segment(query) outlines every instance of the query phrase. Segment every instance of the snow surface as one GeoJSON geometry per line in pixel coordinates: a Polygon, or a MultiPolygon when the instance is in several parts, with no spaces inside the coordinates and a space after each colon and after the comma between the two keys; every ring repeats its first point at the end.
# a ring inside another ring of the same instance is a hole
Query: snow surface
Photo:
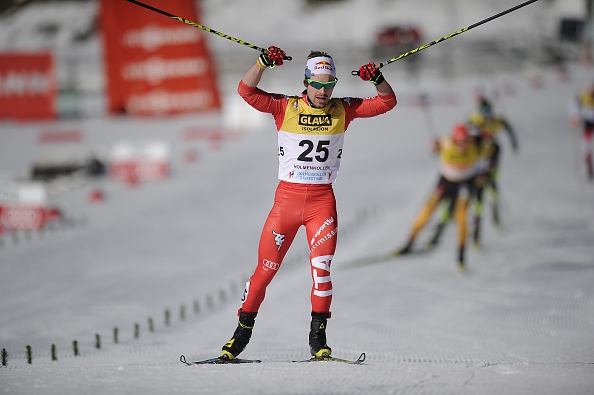
{"type": "MultiPolygon", "coordinates": [[[[243,282],[253,271],[260,230],[271,204],[276,182],[276,143],[272,119],[267,119],[257,131],[230,130],[218,115],[141,120],[123,118],[31,124],[2,124],[0,128],[1,168],[22,176],[34,158],[55,151],[107,149],[119,140],[140,141],[159,138],[172,146],[172,175],[166,181],[133,187],[107,179],[53,187],[50,201],[61,206],[72,223],[41,234],[2,237],[0,276],[0,347],[9,351],[8,367],[0,369],[0,390],[13,394],[137,393],[148,394],[177,393],[283,394],[444,393],[591,394],[594,390],[594,291],[594,186],[584,179],[578,135],[568,128],[567,101],[591,79],[591,70],[572,64],[567,81],[551,70],[539,70],[540,86],[528,75],[500,75],[493,77],[426,81],[430,98],[451,97],[429,109],[440,135],[472,110],[474,94],[486,84],[508,88],[495,104],[518,130],[521,151],[514,156],[503,138],[501,188],[504,228],[498,233],[485,215],[483,247],[468,249],[469,273],[461,274],[455,266],[454,226],[434,253],[396,260],[381,258],[405,241],[412,219],[436,180],[436,161],[428,155],[429,132],[424,112],[407,99],[385,116],[354,122],[347,135],[343,165],[336,186],[341,232],[333,267],[334,300],[327,335],[336,356],[354,358],[365,351],[368,359],[363,367],[340,364],[293,364],[289,361],[308,357],[310,275],[304,234],[301,230],[261,309],[251,343],[241,356],[265,360],[261,365],[184,367],[178,360],[181,353],[191,360],[215,356],[234,330],[243,282]],[[48,128],[84,130],[83,144],[37,144],[37,135],[48,128]],[[184,140],[187,131],[220,132],[221,139],[184,140]],[[89,204],[88,193],[97,187],[106,193],[105,203],[89,204]],[[184,161],[186,153],[193,150],[199,155],[195,163],[184,161]],[[26,345],[33,349],[33,364],[26,364],[26,345]],[[73,357],[72,341],[78,340],[81,356],[73,357]],[[56,344],[58,361],[51,361],[50,346],[56,344]],[[119,344],[113,344],[112,328],[119,328],[119,344]],[[95,349],[95,333],[102,337],[102,349],[95,349]],[[170,309],[171,323],[165,326],[165,310],[170,309]],[[134,324],[139,323],[140,337],[134,340],[134,324]],[[154,333],[148,330],[148,317],[154,319],[154,333]],[[186,306],[186,319],[180,319],[181,305],[186,306]]],[[[265,79],[292,78],[289,67],[265,74],[265,79]]],[[[405,99],[414,96],[415,88],[392,81],[405,99]]],[[[345,86],[338,86],[336,96],[347,95],[345,86]]],[[[373,87],[362,84],[371,95],[373,87]]]]}
{"type": "MultiPolygon", "coordinates": [[[[50,185],[49,202],[62,208],[69,221],[41,233],[0,237],[0,348],[8,351],[8,366],[0,369],[0,392],[10,394],[190,394],[466,394],[593,394],[594,386],[594,184],[586,182],[578,133],[569,128],[566,105],[573,95],[593,80],[592,69],[570,63],[566,80],[556,70],[534,67],[511,74],[501,72],[454,74],[445,79],[430,73],[412,79],[397,63],[382,70],[400,98],[398,107],[384,116],[354,122],[347,133],[340,176],[335,186],[340,220],[339,240],[332,273],[334,296],[327,337],[336,357],[355,358],[363,351],[368,356],[364,366],[327,363],[294,365],[289,361],[307,358],[311,283],[304,230],[299,233],[261,308],[251,342],[241,357],[263,359],[263,364],[188,367],[178,362],[181,354],[192,360],[216,356],[235,328],[243,284],[255,267],[258,240],[277,185],[276,135],[272,119],[249,108],[233,92],[241,75],[223,75],[224,113],[149,119],[109,118],[33,123],[0,122],[0,174],[5,178],[27,178],[32,163],[42,158],[82,157],[92,152],[104,158],[120,142],[164,141],[172,151],[172,173],[166,181],[130,186],[117,181],[75,179],[50,185]],[[435,252],[387,261],[384,256],[405,242],[412,220],[437,179],[436,161],[428,154],[431,135],[446,133],[473,109],[475,93],[483,91],[494,97],[496,110],[508,118],[517,131],[521,150],[514,156],[504,135],[500,185],[504,227],[498,232],[485,214],[483,246],[468,249],[468,273],[456,270],[455,226],[450,226],[435,252]],[[84,142],[40,144],[39,136],[46,131],[82,131],[84,142]],[[89,203],[90,192],[100,188],[107,198],[101,203],[89,203]],[[416,104],[420,94],[427,93],[432,105],[426,112],[416,104]],[[33,348],[33,364],[27,364],[26,346],[33,348]],[[51,344],[56,346],[58,361],[51,361],[51,344]],[[76,340],[81,354],[73,356],[72,343],[76,340]],[[120,333],[117,345],[112,337],[115,326],[120,333]],[[101,349],[94,348],[97,333],[101,339],[101,349]],[[134,324],[139,324],[139,338],[134,337],[134,324]],[[196,162],[188,161],[188,154],[197,154],[196,162]]],[[[301,91],[301,67],[295,63],[265,73],[262,88],[291,94],[301,91]]],[[[349,75],[351,64],[341,65],[335,96],[373,95],[373,87],[349,75]]]]}

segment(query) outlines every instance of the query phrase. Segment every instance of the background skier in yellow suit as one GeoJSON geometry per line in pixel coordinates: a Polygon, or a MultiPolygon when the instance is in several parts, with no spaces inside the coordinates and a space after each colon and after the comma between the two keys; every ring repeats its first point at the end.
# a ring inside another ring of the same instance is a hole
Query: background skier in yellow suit
{"type": "Polygon", "coordinates": [[[570,118],[571,126],[576,129],[582,124],[582,144],[587,174],[589,181],[594,181],[594,172],[592,148],[592,144],[594,132],[594,83],[592,83],[590,88],[580,93],[570,104],[570,118]]]}
{"type": "Polygon", "coordinates": [[[505,118],[495,115],[491,102],[482,96],[478,100],[479,108],[469,116],[470,132],[474,137],[481,150],[481,155],[487,163],[485,167],[484,176],[477,179],[474,204],[473,205],[474,226],[473,239],[475,244],[478,245],[480,241],[480,234],[481,220],[483,205],[483,195],[486,190],[489,194],[491,202],[493,223],[496,227],[500,226],[499,194],[498,183],[499,168],[501,149],[497,137],[502,130],[508,133],[514,152],[518,153],[518,142],[515,131],[510,124],[505,118]]]}
{"type": "MultiPolygon", "coordinates": [[[[500,226],[498,187],[497,181],[499,172],[500,146],[495,136],[504,129],[509,135],[514,152],[518,152],[518,142],[514,130],[506,119],[494,115],[491,102],[482,96],[478,98],[479,108],[470,114],[468,122],[470,135],[479,149],[480,162],[480,173],[474,178],[474,193],[472,197],[473,215],[473,241],[476,246],[480,245],[481,221],[485,189],[490,193],[494,226],[500,226]]],[[[444,200],[441,204],[439,221],[434,229],[433,235],[428,243],[428,247],[432,247],[438,244],[445,227],[452,217],[454,211],[453,202],[444,200]]]]}
{"type": "Polygon", "coordinates": [[[393,255],[403,255],[413,252],[413,246],[417,237],[432,215],[435,210],[442,201],[455,202],[453,214],[458,225],[458,258],[457,262],[461,270],[465,270],[465,251],[467,232],[467,214],[470,196],[472,192],[474,178],[477,173],[477,167],[479,163],[479,151],[477,146],[470,138],[468,128],[463,124],[458,124],[453,129],[450,135],[435,140],[433,148],[434,152],[439,154],[439,178],[436,186],[414,220],[411,232],[407,242],[402,248],[394,251],[393,255]]]}

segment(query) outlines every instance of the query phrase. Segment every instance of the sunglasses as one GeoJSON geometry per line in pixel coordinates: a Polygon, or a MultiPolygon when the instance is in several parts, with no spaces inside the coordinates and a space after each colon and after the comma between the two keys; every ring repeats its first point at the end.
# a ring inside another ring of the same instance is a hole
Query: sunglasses
{"type": "Polygon", "coordinates": [[[338,81],[337,77],[335,80],[327,82],[323,82],[317,81],[311,79],[307,79],[308,84],[314,88],[315,89],[320,89],[324,87],[329,90],[329,89],[333,89],[336,85],[338,81]]]}

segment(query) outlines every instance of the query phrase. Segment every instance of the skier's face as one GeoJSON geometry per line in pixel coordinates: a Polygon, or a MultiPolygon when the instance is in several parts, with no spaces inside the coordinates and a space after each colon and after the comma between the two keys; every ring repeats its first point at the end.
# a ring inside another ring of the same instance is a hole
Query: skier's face
{"type": "Polygon", "coordinates": [[[454,139],[454,141],[455,145],[459,147],[459,148],[463,148],[469,143],[469,139],[454,139]]]}
{"type": "Polygon", "coordinates": [[[320,74],[318,75],[313,75],[308,79],[304,80],[304,84],[306,87],[306,93],[313,106],[317,108],[324,108],[329,101],[335,85],[330,82],[337,81],[336,78],[328,74],[320,74]]]}

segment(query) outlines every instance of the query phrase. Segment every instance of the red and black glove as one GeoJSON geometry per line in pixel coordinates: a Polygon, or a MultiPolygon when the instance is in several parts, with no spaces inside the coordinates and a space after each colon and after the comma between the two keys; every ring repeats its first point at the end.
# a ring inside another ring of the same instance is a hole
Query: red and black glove
{"type": "Polygon", "coordinates": [[[283,60],[286,56],[286,52],[279,48],[274,46],[269,46],[266,52],[261,54],[258,59],[258,63],[260,67],[264,69],[268,67],[272,68],[278,65],[279,66],[283,65],[283,60]]]}
{"type": "Polygon", "coordinates": [[[365,65],[364,65],[359,68],[359,76],[362,80],[371,82],[375,85],[382,83],[385,79],[380,70],[376,66],[374,62],[371,62],[365,65]]]}

